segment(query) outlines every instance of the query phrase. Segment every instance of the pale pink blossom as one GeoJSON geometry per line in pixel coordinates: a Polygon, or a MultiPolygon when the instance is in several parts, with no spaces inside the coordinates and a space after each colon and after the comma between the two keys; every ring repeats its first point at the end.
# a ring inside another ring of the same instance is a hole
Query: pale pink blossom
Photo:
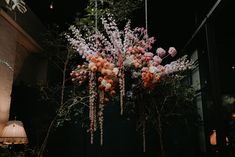
{"type": "Polygon", "coordinates": [[[158,56],[162,58],[163,57],[165,56],[166,52],[163,48],[162,49],[161,47],[157,49],[156,52],[158,56]]]}
{"type": "Polygon", "coordinates": [[[174,47],[170,47],[168,51],[168,52],[173,58],[177,53],[177,52],[175,48],[174,47]]]}
{"type": "Polygon", "coordinates": [[[144,48],[140,47],[137,47],[137,48],[143,55],[145,52],[144,48]]]}
{"type": "Polygon", "coordinates": [[[144,53],[144,60],[148,62],[148,61],[152,60],[153,56],[153,53],[149,52],[145,52],[147,53],[144,53]]]}
{"type": "Polygon", "coordinates": [[[155,67],[156,66],[160,64],[161,64],[162,60],[159,56],[154,56],[153,59],[155,67]]]}

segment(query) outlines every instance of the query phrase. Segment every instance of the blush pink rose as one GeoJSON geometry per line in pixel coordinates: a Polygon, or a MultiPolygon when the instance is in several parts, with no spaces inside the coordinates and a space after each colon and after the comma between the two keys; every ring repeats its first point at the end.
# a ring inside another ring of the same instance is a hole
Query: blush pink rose
{"type": "Polygon", "coordinates": [[[168,51],[168,52],[173,58],[177,53],[177,52],[175,48],[174,47],[170,47],[168,51]]]}
{"type": "Polygon", "coordinates": [[[155,67],[156,66],[160,64],[161,64],[162,60],[159,56],[154,56],[153,59],[155,67]]]}
{"type": "Polygon", "coordinates": [[[157,49],[156,52],[158,56],[162,58],[163,57],[165,56],[166,52],[163,48],[162,49],[161,47],[157,49]]]}

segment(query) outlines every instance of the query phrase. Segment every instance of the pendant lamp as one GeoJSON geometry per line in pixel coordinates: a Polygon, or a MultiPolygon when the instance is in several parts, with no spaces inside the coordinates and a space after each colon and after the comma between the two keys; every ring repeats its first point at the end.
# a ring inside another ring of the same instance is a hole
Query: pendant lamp
{"type": "Polygon", "coordinates": [[[28,143],[28,139],[22,122],[17,120],[11,120],[13,121],[8,121],[6,126],[4,128],[2,132],[2,135],[0,137],[0,142],[4,144],[26,144],[28,143]]]}

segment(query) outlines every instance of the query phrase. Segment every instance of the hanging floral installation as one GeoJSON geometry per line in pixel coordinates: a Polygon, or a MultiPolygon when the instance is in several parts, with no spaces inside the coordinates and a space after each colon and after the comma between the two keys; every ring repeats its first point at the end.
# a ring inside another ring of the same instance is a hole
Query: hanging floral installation
{"type": "Polygon", "coordinates": [[[136,86],[145,90],[150,91],[156,88],[160,82],[164,81],[166,78],[175,76],[179,72],[184,71],[193,67],[193,63],[187,59],[187,55],[167,64],[162,65],[162,61],[169,57],[175,57],[177,53],[176,49],[174,47],[170,47],[167,51],[159,47],[154,53],[152,47],[155,41],[154,37],[149,37],[146,30],[143,28],[137,28],[131,29],[130,20],[126,25],[123,31],[119,30],[114,20],[111,16],[107,16],[107,18],[100,18],[104,27],[104,33],[99,32],[98,30],[94,33],[88,34],[88,33],[83,36],[80,30],[74,26],[70,26],[69,31],[71,32],[66,34],[67,39],[71,45],[85,61],[82,65],[78,65],[71,73],[72,80],[80,85],[88,83],[89,87],[89,117],[90,121],[89,130],[91,137],[91,143],[93,143],[94,132],[98,129],[100,130],[100,143],[103,144],[103,134],[104,110],[105,104],[108,104],[110,99],[115,96],[119,96],[120,110],[120,114],[122,115],[125,107],[126,85],[126,79],[138,80],[136,86]]]}

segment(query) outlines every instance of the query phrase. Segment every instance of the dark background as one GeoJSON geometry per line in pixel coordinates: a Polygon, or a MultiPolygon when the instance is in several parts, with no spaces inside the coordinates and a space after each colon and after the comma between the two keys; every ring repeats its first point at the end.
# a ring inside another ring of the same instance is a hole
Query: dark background
{"type": "MultiPolygon", "coordinates": [[[[79,156],[88,157],[111,156],[116,157],[121,156],[125,157],[134,156],[156,157],[159,152],[155,132],[150,132],[147,136],[147,153],[142,153],[142,141],[141,137],[135,129],[135,124],[134,120],[127,120],[119,115],[118,109],[114,106],[107,107],[106,112],[104,146],[100,147],[98,143],[99,141],[98,136],[95,145],[89,145],[89,134],[78,125],[68,123],[63,127],[56,130],[52,133],[49,140],[47,152],[48,156],[64,156],[68,157],[79,156]]],[[[166,49],[170,46],[175,46],[180,55],[187,53],[181,51],[196,29],[217,0],[183,0],[179,1],[173,0],[148,0],[148,15],[149,34],[156,37],[156,47],[162,47],[166,49]]],[[[235,32],[233,21],[235,13],[233,0],[224,0],[214,13],[210,20],[213,20],[217,50],[219,55],[219,68],[221,88],[224,94],[235,92],[235,86],[234,82],[235,78],[233,67],[235,63],[234,54],[235,42],[234,38],[235,32]]],[[[13,90],[13,104],[12,113],[14,113],[24,122],[29,139],[31,143],[38,145],[38,139],[45,135],[39,135],[34,131],[39,128],[35,122],[36,117],[43,117],[37,121],[48,120],[54,113],[54,108],[45,104],[35,103],[40,93],[35,89],[22,85],[13,90]]],[[[86,1],[80,0],[69,0],[67,1],[53,0],[54,8],[52,11],[49,7],[51,1],[45,0],[37,1],[27,0],[25,1],[46,26],[56,23],[64,30],[73,22],[77,12],[82,12],[86,5],[86,1]]],[[[166,149],[171,150],[169,156],[181,157],[186,156],[193,156],[197,150],[196,146],[195,133],[189,134],[185,131],[185,125],[174,128],[175,132],[170,129],[166,131],[167,144],[166,149]]],[[[132,19],[133,27],[138,26],[145,26],[144,12],[144,8],[141,8],[133,13],[132,19]]]]}

